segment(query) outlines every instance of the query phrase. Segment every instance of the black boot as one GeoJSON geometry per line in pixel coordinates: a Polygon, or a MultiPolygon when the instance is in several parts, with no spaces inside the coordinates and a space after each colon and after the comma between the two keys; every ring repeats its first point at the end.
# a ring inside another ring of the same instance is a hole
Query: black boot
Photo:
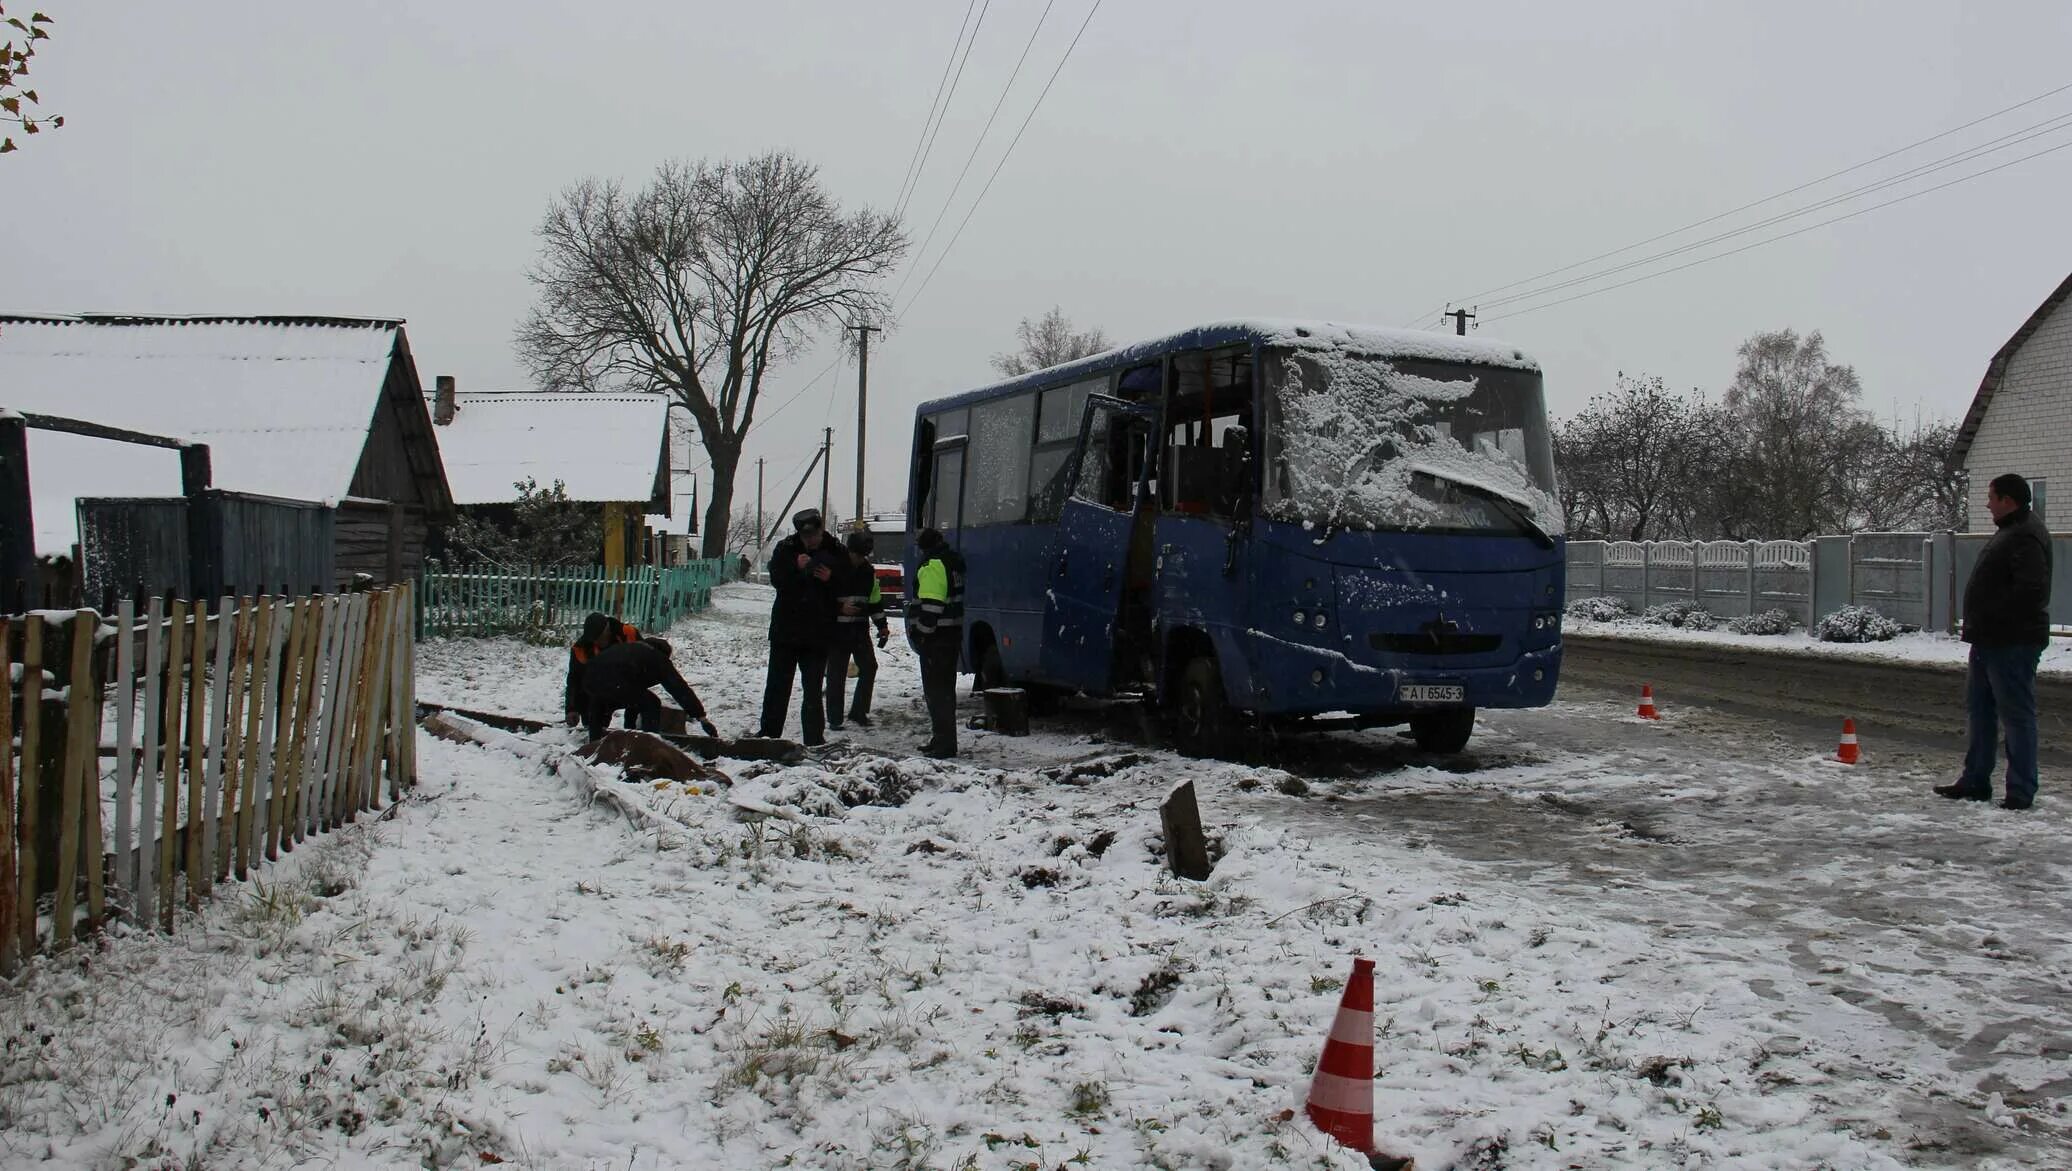
{"type": "Polygon", "coordinates": [[[1933,791],[1937,795],[1945,798],[1957,800],[1987,801],[1991,800],[1992,793],[1990,788],[1978,789],[1971,788],[1961,783],[1936,786],[1933,791]]]}

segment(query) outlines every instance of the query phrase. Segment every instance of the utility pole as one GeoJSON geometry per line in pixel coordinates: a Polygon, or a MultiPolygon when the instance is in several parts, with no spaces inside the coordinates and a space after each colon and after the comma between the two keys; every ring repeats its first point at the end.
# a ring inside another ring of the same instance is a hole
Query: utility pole
{"type": "Polygon", "coordinates": [[[756,558],[760,560],[761,551],[765,543],[764,522],[765,518],[764,505],[764,458],[757,458],[757,507],[755,520],[756,540],[756,558]]]}
{"type": "Polygon", "coordinates": [[[860,527],[865,513],[866,439],[867,431],[867,381],[869,338],[871,332],[882,332],[882,327],[860,324],[852,327],[859,332],[858,432],[856,442],[856,493],[854,519],[860,527]]]}
{"type": "Polygon", "coordinates": [[[825,525],[830,504],[829,487],[829,465],[831,457],[832,428],[828,427],[824,429],[824,439],[822,451],[822,493],[821,510],[823,525],[825,525]]]}
{"type": "Polygon", "coordinates": [[[1472,309],[1455,309],[1444,312],[1441,316],[1453,318],[1456,326],[1456,334],[1464,336],[1467,332],[1467,322],[1477,316],[1476,312],[1472,309]]]}

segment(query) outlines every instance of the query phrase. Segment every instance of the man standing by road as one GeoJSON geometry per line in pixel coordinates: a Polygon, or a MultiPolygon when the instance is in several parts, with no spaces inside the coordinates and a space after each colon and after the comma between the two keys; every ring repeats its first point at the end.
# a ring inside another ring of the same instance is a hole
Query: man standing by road
{"type": "Polygon", "coordinates": [[[782,737],[794,674],[802,686],[802,738],[807,747],[824,744],[825,720],[822,698],[828,649],[833,639],[837,605],[833,580],[845,561],[826,536],[820,510],[806,508],[793,516],[794,534],[778,543],[768,566],[770,581],[776,591],[769,633],[771,647],[759,733],[764,738],[782,737]]]}
{"type": "Polygon", "coordinates": [[[923,529],[915,543],[921,555],[907,617],[908,636],[920,657],[923,690],[932,730],[931,740],[920,749],[925,756],[938,759],[954,757],[958,751],[955,719],[957,670],[961,651],[966,564],[937,529],[923,529]]]}
{"type": "Polygon", "coordinates": [[[851,658],[858,666],[857,686],[847,719],[858,727],[870,727],[869,712],[878,665],[871,641],[871,625],[875,623],[877,647],[883,647],[890,637],[884,600],[871,557],[875,544],[869,532],[853,532],[845,539],[847,558],[835,580],[838,585],[836,635],[827,663],[825,694],[826,715],[830,729],[841,729],[844,709],[844,692],[851,658]]]}
{"type": "Polygon", "coordinates": [[[2031,508],[2031,488],[2024,478],[2009,472],[1991,480],[1986,503],[1998,527],[1968,578],[1963,600],[1963,640],[1970,644],[1967,688],[1969,745],[1962,775],[1956,784],[1935,787],[1936,794],[1952,799],[1991,800],[1997,733],[2004,729],[2007,764],[2004,809],[2030,809],[2038,789],[2038,743],[2035,680],[2040,657],[2049,640],[2048,606],[2053,568],[2050,532],[2031,508]]]}

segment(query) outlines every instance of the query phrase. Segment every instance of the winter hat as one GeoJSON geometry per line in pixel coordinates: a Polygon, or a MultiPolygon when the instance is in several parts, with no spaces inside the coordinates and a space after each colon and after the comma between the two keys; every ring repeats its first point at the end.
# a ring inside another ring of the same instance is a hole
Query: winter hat
{"type": "Polygon", "coordinates": [[[944,536],[935,528],[926,528],[921,531],[916,539],[917,546],[924,550],[932,550],[943,547],[946,543],[944,536]]]}
{"type": "Polygon", "coordinates": [[[870,555],[874,550],[874,540],[871,534],[867,532],[855,532],[848,535],[845,542],[846,548],[850,553],[860,555],[870,555]]]}
{"type": "Polygon", "coordinates": [[[795,531],[801,533],[818,530],[823,527],[823,520],[821,512],[814,508],[806,508],[794,514],[792,518],[795,531]]]}

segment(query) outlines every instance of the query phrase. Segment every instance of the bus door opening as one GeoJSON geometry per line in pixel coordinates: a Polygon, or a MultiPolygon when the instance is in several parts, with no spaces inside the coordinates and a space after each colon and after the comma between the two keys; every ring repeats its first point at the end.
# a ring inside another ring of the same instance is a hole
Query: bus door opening
{"type": "Polygon", "coordinates": [[[1089,399],[1070,480],[1071,489],[1059,515],[1058,538],[1047,599],[1041,663],[1042,673],[1051,680],[1100,695],[1132,681],[1139,672],[1140,647],[1148,641],[1149,591],[1153,578],[1152,520],[1154,496],[1151,473],[1156,455],[1158,409],[1098,395],[1089,399]]]}

